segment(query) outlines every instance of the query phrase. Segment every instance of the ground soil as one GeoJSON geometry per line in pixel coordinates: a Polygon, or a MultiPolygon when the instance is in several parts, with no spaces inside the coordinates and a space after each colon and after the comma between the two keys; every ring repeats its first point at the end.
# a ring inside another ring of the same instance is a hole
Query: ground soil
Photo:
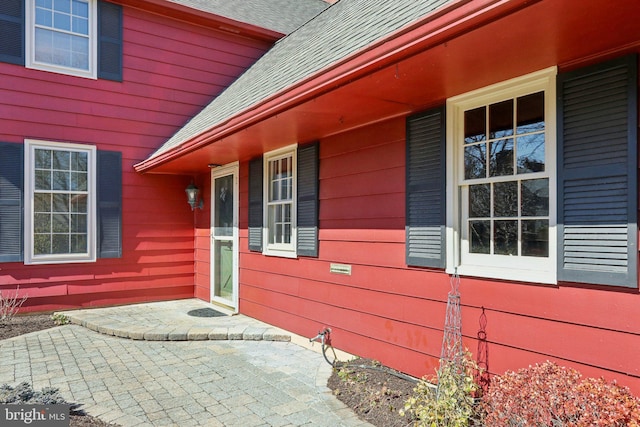
{"type": "Polygon", "coordinates": [[[416,384],[409,378],[395,371],[370,360],[357,359],[335,369],[328,381],[328,386],[336,397],[352,409],[362,419],[377,427],[402,427],[411,425],[414,421],[408,416],[402,416],[398,413],[404,406],[405,401],[410,397],[416,384]]]}
{"type": "MultiPolygon", "coordinates": [[[[358,359],[346,365],[334,369],[328,382],[328,386],[336,397],[347,405],[362,419],[378,427],[401,427],[410,425],[413,420],[399,415],[399,410],[403,408],[405,402],[412,392],[416,383],[394,371],[369,360],[358,359]]],[[[49,314],[26,315],[15,316],[5,325],[0,325],[0,340],[6,339],[28,333],[51,328],[56,326],[49,314]]],[[[71,415],[70,427],[116,427],[97,418],[87,415],[77,416],[71,415]]],[[[81,404],[83,402],[70,402],[81,404]]]]}

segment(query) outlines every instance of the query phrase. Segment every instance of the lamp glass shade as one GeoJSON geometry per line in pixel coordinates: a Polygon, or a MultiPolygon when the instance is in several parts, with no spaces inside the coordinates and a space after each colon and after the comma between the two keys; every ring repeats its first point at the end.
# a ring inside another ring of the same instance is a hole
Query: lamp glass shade
{"type": "Polygon", "coordinates": [[[186,187],[185,191],[187,195],[187,200],[192,210],[194,210],[197,204],[199,193],[200,192],[199,188],[192,183],[191,183],[186,187]]]}

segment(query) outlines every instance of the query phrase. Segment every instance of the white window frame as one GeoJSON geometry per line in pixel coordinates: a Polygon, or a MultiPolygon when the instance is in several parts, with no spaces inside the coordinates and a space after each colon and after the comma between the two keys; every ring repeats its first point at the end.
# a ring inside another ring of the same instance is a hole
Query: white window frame
{"type": "Polygon", "coordinates": [[[450,274],[457,273],[461,275],[551,284],[557,283],[557,203],[556,136],[556,67],[551,67],[543,70],[454,97],[447,101],[447,148],[446,159],[447,171],[446,180],[447,196],[446,231],[447,253],[446,271],[450,274]],[[536,173],[540,178],[549,177],[549,256],[545,258],[499,255],[469,254],[469,244],[465,225],[465,189],[469,189],[463,185],[464,177],[464,149],[462,144],[464,120],[464,112],[474,108],[541,91],[545,92],[545,173],[536,173]]]}
{"type": "Polygon", "coordinates": [[[98,47],[97,14],[97,0],[88,0],[89,4],[89,70],[85,70],[76,68],[35,61],[35,8],[36,0],[26,0],[25,5],[25,15],[26,19],[25,28],[25,66],[29,68],[80,77],[93,79],[97,79],[97,51],[98,47]]]}
{"type": "Polygon", "coordinates": [[[24,259],[25,264],[52,264],[86,262],[95,262],[97,255],[96,225],[97,221],[97,150],[95,146],[80,144],[35,140],[26,139],[25,144],[24,169],[25,207],[25,223],[24,232],[25,254],[24,259]],[[46,149],[87,152],[88,156],[88,185],[87,252],[80,254],[68,254],[34,255],[34,200],[35,184],[34,180],[35,160],[35,149],[46,149]]]}
{"type": "Polygon", "coordinates": [[[263,255],[293,258],[297,257],[296,249],[297,235],[297,219],[296,215],[297,207],[297,143],[280,149],[269,152],[264,154],[263,181],[263,198],[264,202],[263,211],[263,255]],[[292,162],[292,190],[291,213],[291,242],[287,244],[281,243],[270,243],[269,238],[269,217],[268,212],[270,203],[269,198],[270,177],[269,176],[269,163],[291,156],[292,162]]]}

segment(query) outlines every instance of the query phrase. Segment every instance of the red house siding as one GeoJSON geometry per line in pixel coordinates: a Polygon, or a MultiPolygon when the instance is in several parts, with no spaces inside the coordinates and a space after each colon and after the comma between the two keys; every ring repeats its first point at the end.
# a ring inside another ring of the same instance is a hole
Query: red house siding
{"type": "MultiPolygon", "coordinates": [[[[405,263],[405,192],[405,120],[400,118],[323,139],[320,143],[320,246],[318,258],[283,259],[249,252],[247,236],[248,167],[245,162],[241,168],[241,206],[240,311],[310,338],[326,325],[332,329],[332,343],[338,348],[376,360],[417,376],[433,373],[440,355],[447,297],[450,287],[449,276],[439,271],[407,267],[405,263]],[[329,269],[331,263],[352,264],[352,276],[332,274],[329,269]]],[[[550,359],[562,364],[575,367],[588,376],[606,376],[640,392],[640,368],[632,355],[640,351],[640,323],[636,321],[640,298],[637,291],[625,292],[592,287],[548,286],[462,277],[461,288],[464,344],[476,355],[486,355],[479,361],[495,374],[550,359]],[[486,335],[485,342],[477,339],[486,335]]]]}
{"type": "MultiPolygon", "coordinates": [[[[20,292],[29,295],[25,310],[49,310],[89,305],[93,306],[129,302],[194,297],[194,216],[186,203],[184,190],[191,177],[141,175],[134,172],[133,165],[143,159],[166,140],[260,56],[270,46],[267,42],[248,39],[131,8],[123,7],[123,82],[86,79],[28,69],[0,62],[0,141],[22,143],[26,138],[91,144],[102,150],[121,151],[123,159],[123,257],[116,259],[100,259],[94,263],[39,265],[28,266],[17,262],[0,264],[0,290],[20,287],[20,292]]],[[[195,257],[201,259],[196,248],[195,257]]]]}

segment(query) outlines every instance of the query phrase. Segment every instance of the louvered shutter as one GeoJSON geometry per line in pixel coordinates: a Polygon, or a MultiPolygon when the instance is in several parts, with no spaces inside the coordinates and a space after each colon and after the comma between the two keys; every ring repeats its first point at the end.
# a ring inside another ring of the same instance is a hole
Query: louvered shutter
{"type": "Polygon", "coordinates": [[[558,279],[563,281],[632,287],[637,287],[637,79],[637,56],[632,56],[558,75],[558,240],[559,244],[558,279]]]}
{"type": "Polygon", "coordinates": [[[18,262],[23,260],[23,148],[23,144],[9,143],[0,143],[0,262],[18,262]]]}
{"type": "Polygon", "coordinates": [[[0,62],[6,62],[21,65],[25,65],[25,10],[24,8],[25,0],[0,0],[0,62]]]}
{"type": "Polygon", "coordinates": [[[249,221],[248,225],[249,229],[249,250],[262,252],[263,246],[263,160],[261,156],[249,162],[249,221]]]}
{"type": "Polygon", "coordinates": [[[98,151],[97,166],[98,174],[97,233],[98,258],[118,258],[122,256],[122,156],[120,152],[108,151],[98,151]]]}
{"type": "Polygon", "coordinates": [[[297,254],[302,256],[318,257],[318,189],[319,185],[318,164],[318,158],[319,144],[317,142],[297,148],[297,157],[297,247],[297,254]]]}
{"type": "Polygon", "coordinates": [[[445,177],[445,136],[444,107],[409,117],[407,121],[406,158],[406,259],[407,265],[441,268],[445,268],[445,214],[446,200],[445,177]]]}
{"type": "Polygon", "coordinates": [[[122,47],[123,43],[122,30],[122,6],[102,1],[98,1],[98,78],[118,81],[122,81],[123,77],[122,68],[122,47]]]}

